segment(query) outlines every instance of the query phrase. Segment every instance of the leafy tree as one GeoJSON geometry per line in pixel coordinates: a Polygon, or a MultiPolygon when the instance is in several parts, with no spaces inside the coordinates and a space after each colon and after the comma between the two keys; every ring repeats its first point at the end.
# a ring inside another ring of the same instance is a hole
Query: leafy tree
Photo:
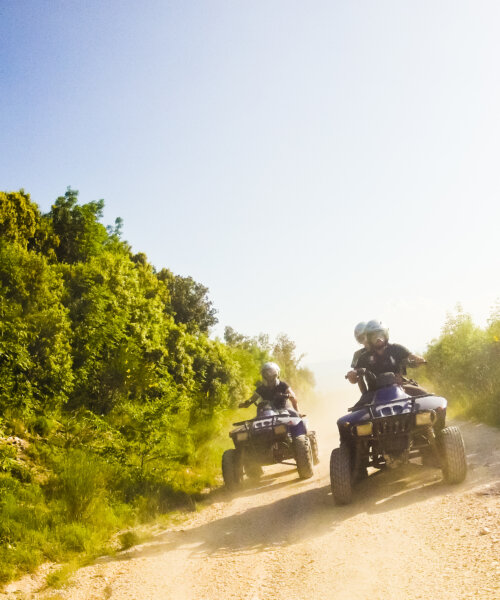
{"type": "Polygon", "coordinates": [[[41,218],[38,207],[35,203],[31,202],[30,195],[25,193],[22,189],[18,192],[0,192],[0,238],[6,241],[15,242],[26,248],[30,239],[34,237],[41,218]]]}
{"type": "Polygon", "coordinates": [[[281,368],[283,378],[301,393],[308,391],[314,386],[314,375],[308,368],[299,366],[304,356],[305,355],[296,356],[296,345],[285,333],[280,333],[276,340],[272,352],[274,358],[281,368]]]}
{"type": "Polygon", "coordinates": [[[497,332],[500,332],[500,322],[497,314],[493,313],[488,328],[484,330],[473,323],[471,316],[463,312],[460,307],[455,315],[449,315],[439,338],[432,341],[426,353],[427,365],[422,373],[434,390],[448,398],[451,406],[469,416],[474,416],[493,423],[500,423],[499,399],[500,369],[498,368],[500,353],[497,332]]]}
{"type": "Polygon", "coordinates": [[[158,281],[149,265],[136,265],[125,252],[120,254],[104,251],[101,255],[65,271],[68,290],[68,307],[75,334],[73,353],[76,377],[72,405],[77,406],[84,405],[99,413],[107,413],[120,401],[129,397],[140,399],[156,390],[158,378],[171,380],[168,370],[168,352],[164,345],[170,328],[174,323],[164,315],[163,306],[169,295],[162,283],[158,281]]]}
{"type": "Polygon", "coordinates": [[[262,333],[257,336],[251,337],[243,335],[236,331],[231,326],[226,326],[224,332],[224,342],[231,347],[244,347],[248,349],[258,347],[263,353],[270,353],[272,350],[272,345],[267,334],[262,333]]]}
{"type": "Polygon", "coordinates": [[[64,196],[58,197],[47,216],[50,218],[54,232],[59,240],[59,244],[55,251],[59,261],[72,264],[80,261],[84,262],[97,255],[103,250],[104,245],[108,238],[107,228],[99,222],[104,206],[104,201],[100,200],[81,205],[78,204],[78,192],[68,188],[64,196]]]}
{"type": "Polygon", "coordinates": [[[72,386],[73,377],[70,353],[71,333],[67,312],[62,303],[63,282],[56,268],[49,265],[44,257],[12,244],[1,242],[0,250],[0,407],[22,412],[56,410],[65,403],[72,386]]]}
{"type": "Polygon", "coordinates": [[[224,332],[224,340],[227,345],[231,347],[241,346],[247,343],[250,338],[241,334],[229,326],[226,326],[224,332]]]}
{"type": "Polygon", "coordinates": [[[103,201],[79,205],[76,191],[70,190],[57,199],[49,212],[43,216],[25,192],[0,193],[0,436],[13,432],[30,439],[21,461],[17,448],[0,446],[0,581],[14,575],[17,569],[31,568],[45,558],[66,558],[64,552],[87,549],[94,554],[112,530],[134,514],[143,517],[168,508],[176,500],[218,482],[220,453],[227,442],[227,431],[237,403],[248,397],[260,375],[261,364],[275,357],[294,386],[310,384],[310,373],[300,366],[293,342],[283,335],[272,345],[268,336],[246,337],[227,327],[224,342],[208,338],[208,331],[217,321],[207,288],[188,277],[176,276],[166,268],[157,273],[143,253],[132,254],[128,243],[121,241],[121,219],[108,229],[101,224],[103,201]]]}
{"type": "Polygon", "coordinates": [[[270,340],[268,335],[262,334],[255,337],[248,337],[237,332],[231,327],[226,327],[224,334],[225,343],[234,351],[238,349],[238,362],[245,364],[245,372],[253,374],[253,380],[257,381],[260,376],[260,369],[263,363],[272,360],[278,363],[281,369],[281,376],[297,391],[302,394],[310,391],[314,385],[314,377],[312,372],[305,367],[300,366],[303,356],[296,357],[296,344],[285,334],[279,334],[273,344],[270,340]]]}
{"type": "Polygon", "coordinates": [[[174,316],[177,323],[185,324],[189,332],[194,333],[198,332],[207,334],[211,327],[217,323],[216,311],[208,297],[208,288],[195,281],[190,277],[184,277],[173,274],[169,269],[162,269],[158,274],[158,279],[164,282],[170,293],[170,306],[167,307],[167,311],[174,316]]]}

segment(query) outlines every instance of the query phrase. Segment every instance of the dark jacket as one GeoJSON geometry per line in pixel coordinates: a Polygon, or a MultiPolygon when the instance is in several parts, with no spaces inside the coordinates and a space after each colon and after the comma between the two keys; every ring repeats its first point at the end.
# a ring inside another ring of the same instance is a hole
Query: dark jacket
{"type": "Polygon", "coordinates": [[[275,409],[282,409],[286,408],[287,400],[289,396],[294,397],[294,393],[288,384],[281,380],[275,388],[270,388],[264,385],[263,384],[257,387],[256,392],[263,400],[270,403],[275,409]]]}
{"type": "Polygon", "coordinates": [[[397,374],[406,375],[406,369],[405,360],[411,354],[409,350],[400,344],[388,344],[381,355],[373,351],[369,351],[359,357],[356,367],[367,369],[376,375],[383,373],[390,372],[397,374]]]}

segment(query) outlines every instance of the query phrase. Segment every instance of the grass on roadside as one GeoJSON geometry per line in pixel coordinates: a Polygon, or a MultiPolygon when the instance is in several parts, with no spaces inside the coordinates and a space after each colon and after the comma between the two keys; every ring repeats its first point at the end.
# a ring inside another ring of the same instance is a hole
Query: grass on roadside
{"type": "MultiPolygon", "coordinates": [[[[60,563],[61,567],[51,572],[47,580],[48,585],[57,588],[65,584],[77,568],[99,556],[128,549],[147,540],[149,535],[144,525],[154,523],[165,526],[183,518],[182,510],[197,510],[197,502],[205,489],[217,484],[221,450],[218,444],[209,451],[209,426],[199,433],[200,444],[197,464],[189,465],[150,462],[148,471],[140,476],[131,469],[124,468],[112,457],[103,457],[90,448],[66,448],[22,431],[27,444],[20,461],[20,453],[0,443],[0,585],[27,573],[33,573],[42,562],[60,563]]],[[[226,426],[225,422],[219,424],[219,430],[226,426]]]]}

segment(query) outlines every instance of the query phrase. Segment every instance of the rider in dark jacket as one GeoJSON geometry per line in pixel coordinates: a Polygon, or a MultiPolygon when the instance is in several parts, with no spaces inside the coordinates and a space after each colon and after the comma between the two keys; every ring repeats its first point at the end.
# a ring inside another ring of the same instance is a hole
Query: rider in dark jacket
{"type": "Polygon", "coordinates": [[[395,374],[397,382],[403,387],[408,394],[414,396],[427,393],[424,389],[420,387],[414,382],[406,378],[406,366],[409,362],[416,366],[425,363],[425,359],[412,353],[406,348],[399,344],[390,344],[388,328],[379,321],[374,320],[367,323],[365,330],[369,350],[358,359],[355,369],[351,370],[346,376],[352,384],[358,382],[358,375],[356,368],[364,368],[370,371],[375,375],[379,375],[382,373],[391,372],[395,374]]]}
{"type": "Polygon", "coordinates": [[[263,381],[257,388],[255,392],[249,400],[240,404],[239,408],[246,407],[253,403],[259,403],[263,401],[268,402],[277,410],[288,408],[286,404],[290,403],[295,411],[299,413],[298,404],[294,392],[287,383],[279,379],[280,369],[277,363],[269,362],[264,364],[261,370],[263,381]]]}

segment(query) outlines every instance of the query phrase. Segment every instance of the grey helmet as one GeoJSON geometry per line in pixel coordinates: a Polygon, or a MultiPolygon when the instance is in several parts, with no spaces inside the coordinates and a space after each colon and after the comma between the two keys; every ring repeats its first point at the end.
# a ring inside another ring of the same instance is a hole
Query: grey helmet
{"type": "Polygon", "coordinates": [[[389,339],[389,330],[382,321],[376,320],[370,320],[366,325],[365,330],[365,334],[368,342],[373,343],[378,334],[386,343],[389,339]]]}
{"type": "Polygon", "coordinates": [[[360,322],[355,326],[354,331],[354,336],[357,342],[360,344],[364,345],[364,344],[366,340],[366,335],[365,331],[366,327],[366,322],[360,322]]]}
{"type": "Polygon", "coordinates": [[[266,384],[270,386],[276,386],[279,382],[280,371],[280,367],[276,363],[272,362],[266,362],[261,369],[261,374],[263,379],[266,384]]]}

